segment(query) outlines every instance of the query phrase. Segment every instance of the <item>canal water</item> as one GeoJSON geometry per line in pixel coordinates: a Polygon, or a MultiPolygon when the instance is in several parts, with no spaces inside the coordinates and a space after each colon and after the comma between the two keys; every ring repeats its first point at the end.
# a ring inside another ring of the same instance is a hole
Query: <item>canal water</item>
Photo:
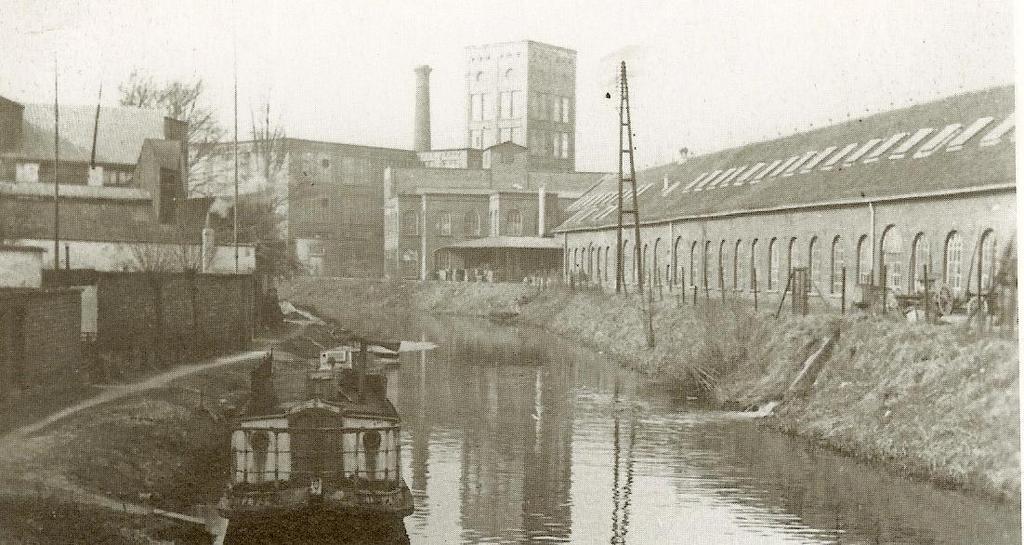
{"type": "Polygon", "coordinates": [[[711,410],[674,398],[592,351],[537,330],[493,326],[467,321],[427,320],[399,328],[403,337],[437,342],[437,350],[403,354],[401,367],[392,372],[389,389],[403,418],[403,473],[416,500],[416,512],[404,521],[410,543],[688,543],[993,544],[1020,543],[1020,506],[993,502],[908,480],[768,430],[739,414],[711,410]]]}

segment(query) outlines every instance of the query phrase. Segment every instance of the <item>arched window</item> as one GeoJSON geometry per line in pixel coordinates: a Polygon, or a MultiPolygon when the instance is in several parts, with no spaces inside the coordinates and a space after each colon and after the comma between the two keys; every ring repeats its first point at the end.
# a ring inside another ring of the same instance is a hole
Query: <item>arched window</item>
{"type": "Polygon", "coordinates": [[[602,250],[599,246],[596,251],[596,273],[593,278],[597,284],[601,284],[603,279],[602,274],[602,250]]]}
{"type": "Polygon", "coordinates": [[[779,285],[779,274],[780,270],[779,263],[779,253],[778,242],[776,238],[772,238],[769,243],[768,250],[768,270],[767,289],[770,291],[777,290],[779,285]]]}
{"type": "Polygon", "coordinates": [[[787,249],[787,265],[786,278],[784,281],[780,278],[780,287],[785,288],[789,280],[789,276],[791,273],[793,268],[801,266],[799,253],[796,249],[797,237],[792,237],[789,242],[787,249]]]}
{"type": "Polygon", "coordinates": [[[465,213],[464,218],[463,229],[464,235],[469,237],[474,236],[481,236],[481,220],[479,212],[475,210],[470,210],[465,213]]]}
{"type": "Polygon", "coordinates": [[[680,274],[683,270],[683,266],[680,260],[679,250],[680,250],[682,239],[681,237],[677,237],[673,246],[673,273],[672,282],[677,285],[681,283],[680,274]]]}
{"type": "Polygon", "coordinates": [[[696,275],[697,267],[696,263],[697,257],[697,250],[698,244],[695,240],[691,245],[690,253],[689,268],[689,286],[696,286],[696,275]]]}
{"type": "Polygon", "coordinates": [[[444,236],[449,236],[452,234],[451,215],[448,211],[440,211],[436,217],[436,234],[444,236]]]}
{"type": "Polygon", "coordinates": [[[594,270],[594,248],[590,245],[587,250],[587,274],[588,278],[592,279],[594,270]]]}
{"type": "Polygon", "coordinates": [[[748,274],[749,278],[749,286],[752,292],[755,286],[757,274],[757,247],[758,239],[754,238],[751,243],[751,247],[749,263],[749,270],[748,274]]]}
{"type": "Polygon", "coordinates": [[[845,256],[841,238],[838,234],[832,239],[830,266],[830,293],[835,294],[839,293],[842,288],[842,271],[845,266],[845,256]]]}
{"type": "Polygon", "coordinates": [[[996,241],[994,233],[991,229],[986,229],[982,234],[979,246],[979,262],[981,269],[981,292],[985,293],[991,290],[994,280],[994,276],[997,270],[996,251],[996,241]]]}
{"type": "Polygon", "coordinates": [[[732,269],[732,288],[735,290],[740,290],[744,288],[740,277],[740,264],[743,263],[741,240],[735,241],[732,269]]]}
{"type": "Polygon", "coordinates": [[[604,283],[607,284],[608,282],[608,254],[611,253],[611,246],[604,246],[604,283]]]}
{"type": "Polygon", "coordinates": [[[812,290],[816,287],[819,279],[821,266],[820,265],[820,250],[816,236],[813,235],[809,243],[808,258],[808,273],[813,285],[812,290]]]}
{"type": "Polygon", "coordinates": [[[893,225],[888,225],[883,232],[881,244],[881,261],[880,265],[885,267],[887,277],[886,280],[887,289],[894,291],[896,293],[903,293],[904,289],[903,264],[903,242],[902,237],[897,227],[893,225]]]}
{"type": "Polygon", "coordinates": [[[511,209],[508,213],[507,217],[508,231],[511,236],[522,236],[523,232],[523,217],[521,211],[517,209],[511,209]]]}
{"type": "Polygon", "coordinates": [[[955,291],[959,292],[962,288],[962,269],[961,271],[963,245],[961,235],[955,230],[950,232],[946,238],[944,252],[943,282],[947,284],[955,291]]]}
{"type": "Polygon", "coordinates": [[[729,268],[728,261],[728,255],[725,250],[726,244],[726,240],[721,240],[719,247],[718,258],[718,268],[715,272],[717,279],[718,288],[721,290],[725,290],[725,278],[726,272],[729,268]]]}
{"type": "Polygon", "coordinates": [[[578,275],[579,250],[578,247],[573,249],[572,269],[571,273],[574,275],[578,275]]]}
{"type": "Polygon", "coordinates": [[[651,276],[649,266],[649,252],[648,254],[649,244],[643,244],[642,251],[640,258],[640,264],[637,268],[637,274],[641,275],[646,281],[649,286],[651,283],[651,276]]]}
{"type": "Polygon", "coordinates": [[[652,278],[657,278],[658,281],[653,284],[660,284],[661,282],[660,270],[658,256],[659,248],[661,239],[657,238],[654,245],[653,249],[653,253],[651,254],[652,260],[651,270],[652,274],[652,278]]]}
{"type": "Polygon", "coordinates": [[[709,273],[708,268],[712,261],[712,241],[706,241],[704,245],[704,249],[702,265],[702,270],[703,286],[706,288],[710,287],[709,280],[709,273]]]}
{"type": "Polygon", "coordinates": [[[870,244],[867,235],[863,235],[858,239],[857,246],[856,277],[859,284],[872,284],[872,265],[870,255],[870,244]]]}
{"type": "MultiPolygon", "coordinates": [[[[628,238],[627,240],[623,241],[623,285],[630,279],[630,269],[633,265],[633,253],[630,249],[630,242],[628,238]]],[[[617,269],[614,274],[618,274],[617,269]]]]}
{"type": "Polygon", "coordinates": [[[420,227],[419,214],[415,211],[406,211],[402,217],[402,232],[406,235],[420,235],[420,227]]]}
{"type": "Polygon", "coordinates": [[[930,243],[925,233],[919,232],[913,239],[908,270],[908,288],[911,293],[923,293],[924,289],[925,273],[925,267],[929,268],[927,274],[929,282],[935,279],[935,272],[931,260],[931,254],[930,243]]]}

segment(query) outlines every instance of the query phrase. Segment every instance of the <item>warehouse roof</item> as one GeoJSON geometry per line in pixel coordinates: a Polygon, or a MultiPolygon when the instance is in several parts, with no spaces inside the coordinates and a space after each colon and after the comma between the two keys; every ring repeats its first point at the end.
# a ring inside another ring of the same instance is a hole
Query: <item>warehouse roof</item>
{"type": "Polygon", "coordinates": [[[451,244],[443,247],[454,249],[481,249],[502,248],[525,249],[539,249],[562,250],[563,244],[554,238],[544,237],[510,236],[495,236],[466,240],[451,244]]]}
{"type": "MultiPolygon", "coordinates": [[[[641,222],[653,222],[697,216],[734,213],[794,206],[810,206],[840,202],[1015,185],[1014,167],[1014,87],[1006,86],[956,96],[854,120],[811,131],[712,153],[681,162],[648,169],[636,174],[641,222]]],[[[608,176],[569,208],[570,217],[556,231],[605,228],[617,225],[617,176],[608,176]]]]}

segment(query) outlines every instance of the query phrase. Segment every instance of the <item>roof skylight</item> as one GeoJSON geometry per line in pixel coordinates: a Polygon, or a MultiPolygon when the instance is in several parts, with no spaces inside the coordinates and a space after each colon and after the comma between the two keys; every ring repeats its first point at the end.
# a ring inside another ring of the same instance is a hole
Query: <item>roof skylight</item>
{"type": "Polygon", "coordinates": [[[979,143],[979,147],[985,147],[998,144],[1003,136],[1007,134],[1011,130],[1013,130],[1015,125],[1014,118],[1015,113],[1011,113],[1007,118],[985,135],[979,143]]]}
{"type": "Polygon", "coordinates": [[[796,162],[791,165],[783,172],[782,177],[787,177],[792,176],[799,167],[810,159],[818,153],[817,151],[809,151],[800,157],[796,162]]]}
{"type": "Polygon", "coordinates": [[[858,143],[851,143],[843,148],[834,155],[822,166],[821,171],[827,171],[832,170],[835,164],[839,162],[845,156],[857,147],[858,143]]]}
{"type": "Polygon", "coordinates": [[[688,184],[684,189],[684,191],[688,191],[692,189],[696,185],[701,182],[708,173],[704,172],[688,184]]]}
{"type": "Polygon", "coordinates": [[[753,173],[757,171],[767,163],[759,162],[753,166],[740,176],[737,179],[734,185],[742,185],[744,181],[750,177],[753,173]]]}
{"type": "Polygon", "coordinates": [[[881,138],[873,138],[868,141],[856,151],[846,158],[843,165],[845,167],[851,165],[866,154],[881,141],[881,138]]]}
{"type": "Polygon", "coordinates": [[[901,132],[891,136],[881,144],[878,146],[865,158],[864,163],[869,163],[878,161],[880,156],[891,148],[908,134],[906,132],[901,132]]]}
{"type": "Polygon", "coordinates": [[[715,170],[710,174],[693,189],[693,191],[701,191],[705,185],[713,179],[717,177],[722,171],[720,170],[715,170]]]}
{"type": "Polygon", "coordinates": [[[922,128],[915,132],[914,135],[897,147],[889,157],[892,160],[900,159],[904,158],[911,149],[922,141],[935,130],[932,128],[922,128]]]}
{"type": "Polygon", "coordinates": [[[926,157],[932,154],[945,144],[954,138],[960,132],[962,125],[959,123],[954,123],[946,126],[923,145],[913,156],[914,159],[926,157]]]}
{"type": "Polygon", "coordinates": [[[771,171],[783,161],[779,160],[775,160],[755,177],[750,183],[753,184],[758,183],[771,171]]]}
{"type": "Polygon", "coordinates": [[[947,145],[946,152],[960,151],[966,143],[968,141],[993,121],[994,117],[984,117],[977,119],[947,145]]]}
{"type": "Polygon", "coordinates": [[[800,172],[804,174],[809,172],[822,161],[838,148],[836,146],[829,146],[820,152],[812,159],[808,162],[804,164],[800,172]]]}

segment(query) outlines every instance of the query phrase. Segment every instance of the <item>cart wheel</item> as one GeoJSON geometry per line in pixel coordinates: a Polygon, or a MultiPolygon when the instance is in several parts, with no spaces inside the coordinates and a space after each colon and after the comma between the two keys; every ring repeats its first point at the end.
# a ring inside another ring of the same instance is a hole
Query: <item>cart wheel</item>
{"type": "Polygon", "coordinates": [[[951,314],[953,310],[954,300],[952,289],[944,283],[939,289],[934,296],[934,303],[940,315],[947,315],[951,314]]]}

